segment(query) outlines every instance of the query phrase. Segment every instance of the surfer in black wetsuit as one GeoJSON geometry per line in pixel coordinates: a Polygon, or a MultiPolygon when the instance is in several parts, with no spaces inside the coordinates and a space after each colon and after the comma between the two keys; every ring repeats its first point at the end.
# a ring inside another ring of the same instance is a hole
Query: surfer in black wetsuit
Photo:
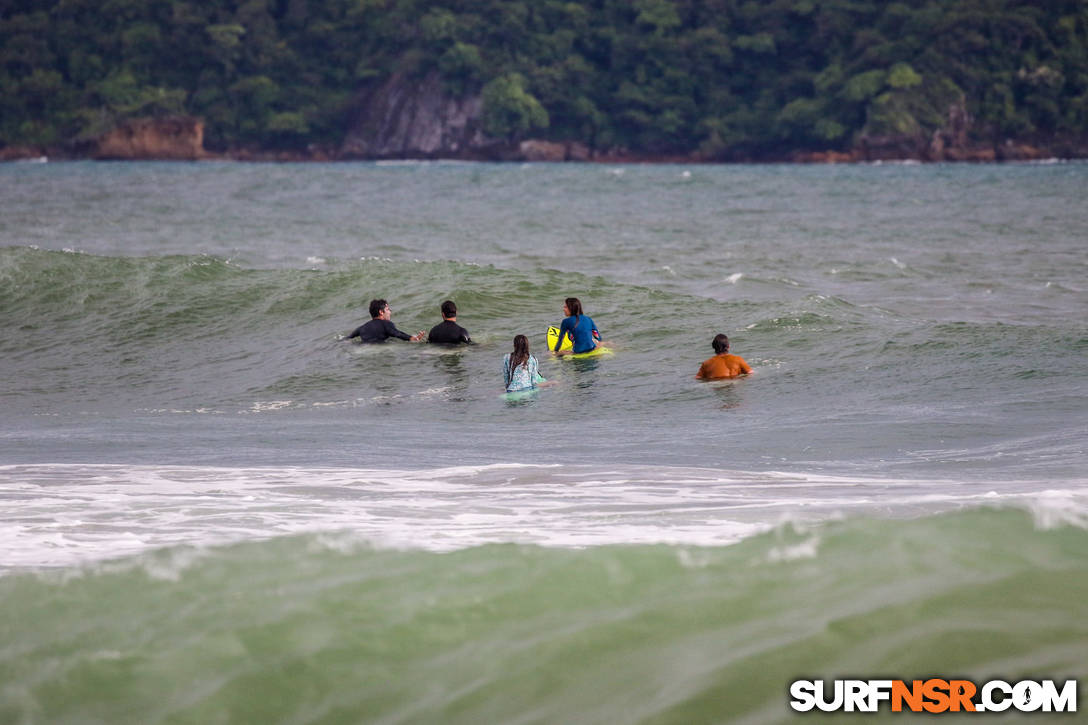
{"type": "Polygon", "coordinates": [[[427,339],[428,343],[462,344],[473,344],[466,329],[457,324],[457,306],[452,300],[446,300],[440,307],[443,318],[443,322],[435,326],[429,331],[427,339]]]}
{"type": "Polygon", "coordinates": [[[391,337],[416,342],[422,341],[425,333],[421,330],[415,335],[409,335],[399,330],[391,321],[391,310],[386,300],[382,299],[375,299],[370,302],[369,309],[372,319],[355,329],[346,339],[352,339],[358,337],[362,343],[380,343],[391,337]]]}

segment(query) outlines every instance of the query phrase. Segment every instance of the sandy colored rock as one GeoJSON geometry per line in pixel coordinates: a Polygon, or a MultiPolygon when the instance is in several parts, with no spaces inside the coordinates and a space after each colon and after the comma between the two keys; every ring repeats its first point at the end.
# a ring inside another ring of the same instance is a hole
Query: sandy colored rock
{"type": "Polygon", "coordinates": [[[568,144],[567,153],[567,159],[571,161],[577,161],[582,162],[591,160],[592,156],[592,152],[586,144],[575,142],[568,144]]]}
{"type": "Polygon", "coordinates": [[[24,146],[7,146],[0,149],[0,161],[36,160],[45,156],[41,149],[24,146]]]}
{"type": "Polygon", "coordinates": [[[203,158],[205,154],[203,146],[204,122],[198,118],[188,117],[171,117],[155,119],[129,119],[98,139],[93,157],[99,159],[148,160],[193,160],[203,158]]]}
{"type": "Polygon", "coordinates": [[[991,147],[972,147],[970,148],[946,148],[941,160],[961,162],[992,162],[998,159],[995,150],[991,147]]]}
{"type": "Polygon", "coordinates": [[[1017,143],[1010,140],[996,148],[996,155],[1001,160],[1019,161],[1026,160],[1036,160],[1048,157],[1050,155],[1027,143],[1017,143]]]}
{"type": "Polygon", "coordinates": [[[819,152],[807,152],[798,154],[794,157],[794,161],[802,163],[854,163],[862,159],[860,155],[857,151],[841,152],[831,150],[819,152]]]}
{"type": "Polygon", "coordinates": [[[539,162],[561,162],[567,159],[567,146],[562,143],[552,142],[535,139],[531,139],[520,142],[519,150],[524,160],[539,162]]]}

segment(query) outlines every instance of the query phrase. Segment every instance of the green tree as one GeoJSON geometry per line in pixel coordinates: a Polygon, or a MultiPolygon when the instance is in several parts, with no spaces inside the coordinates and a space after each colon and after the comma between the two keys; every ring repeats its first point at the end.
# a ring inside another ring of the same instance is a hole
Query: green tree
{"type": "Polygon", "coordinates": [[[501,76],[486,84],[482,90],[483,112],[483,129],[489,135],[511,141],[523,136],[531,130],[548,128],[549,122],[549,115],[539,101],[525,89],[525,79],[519,74],[514,73],[501,76]]]}

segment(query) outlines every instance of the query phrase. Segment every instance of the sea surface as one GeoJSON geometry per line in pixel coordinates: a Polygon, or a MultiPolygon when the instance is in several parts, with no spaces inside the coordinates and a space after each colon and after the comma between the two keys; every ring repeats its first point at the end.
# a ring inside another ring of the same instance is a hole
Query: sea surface
{"type": "Polygon", "coordinates": [[[0,723],[768,723],[793,721],[788,692],[791,680],[853,678],[1078,679],[1088,709],[1088,163],[761,166],[402,163],[279,164],[50,162],[0,164],[0,723]],[[439,303],[452,298],[476,344],[456,349],[398,341],[366,347],[344,340],[376,297],[389,299],[395,324],[411,334],[440,322],[439,303]],[[586,360],[554,359],[543,345],[568,296],[578,296],[615,354],[586,360]],[[502,395],[502,356],[525,333],[552,386],[514,400],[502,395]],[[736,381],[701,383],[692,378],[720,332],[756,372],[736,381]]]}

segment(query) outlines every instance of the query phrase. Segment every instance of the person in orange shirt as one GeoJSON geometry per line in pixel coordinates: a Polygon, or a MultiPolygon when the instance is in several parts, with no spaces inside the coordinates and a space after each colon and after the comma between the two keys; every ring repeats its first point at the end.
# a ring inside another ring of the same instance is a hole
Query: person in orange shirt
{"type": "Polygon", "coordinates": [[[695,376],[696,379],[705,380],[728,379],[753,373],[752,369],[741,356],[729,354],[730,343],[728,337],[724,334],[719,334],[712,340],[712,346],[716,354],[702,363],[699,370],[695,376]]]}

